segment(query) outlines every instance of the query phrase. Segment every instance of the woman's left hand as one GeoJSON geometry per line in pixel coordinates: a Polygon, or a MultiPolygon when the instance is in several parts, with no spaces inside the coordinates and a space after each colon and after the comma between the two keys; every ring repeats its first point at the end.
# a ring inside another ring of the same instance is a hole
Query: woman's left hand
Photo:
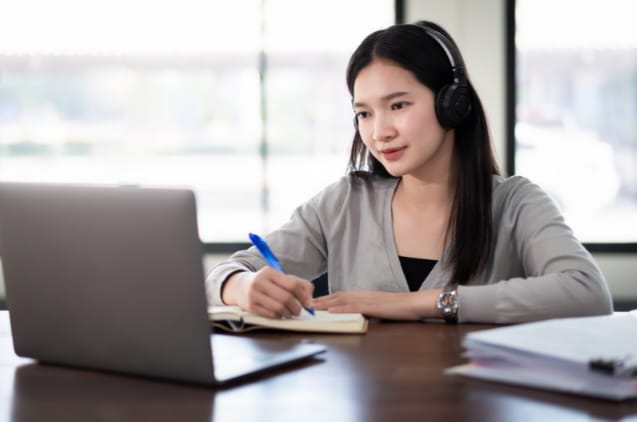
{"type": "Polygon", "coordinates": [[[417,320],[430,317],[437,317],[438,313],[435,303],[441,289],[405,293],[374,291],[341,291],[314,299],[314,308],[318,310],[325,310],[335,313],[361,313],[369,317],[385,319],[408,320],[417,320]]]}

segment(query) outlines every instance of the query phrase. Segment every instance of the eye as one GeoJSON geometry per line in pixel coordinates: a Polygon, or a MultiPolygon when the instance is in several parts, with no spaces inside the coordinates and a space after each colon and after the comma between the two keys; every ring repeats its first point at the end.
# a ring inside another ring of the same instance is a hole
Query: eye
{"type": "Polygon", "coordinates": [[[391,107],[392,110],[399,110],[407,106],[408,104],[407,102],[403,101],[399,102],[397,102],[392,104],[391,107]]]}
{"type": "Polygon", "coordinates": [[[356,112],[355,115],[358,120],[367,118],[368,116],[369,118],[370,113],[366,111],[358,111],[360,112],[356,112]]]}

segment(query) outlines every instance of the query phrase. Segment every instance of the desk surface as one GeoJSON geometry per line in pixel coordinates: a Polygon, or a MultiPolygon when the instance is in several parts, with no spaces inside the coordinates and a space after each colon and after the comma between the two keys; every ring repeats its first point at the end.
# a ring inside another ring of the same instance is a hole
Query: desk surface
{"type": "Polygon", "coordinates": [[[293,337],[324,343],[329,349],[322,359],[279,371],[226,389],[219,390],[116,375],[36,364],[30,360],[17,357],[13,352],[7,311],[0,313],[0,419],[19,421],[45,420],[122,421],[292,421],[297,422],[330,421],[488,421],[637,420],[637,401],[616,403],[444,375],[443,369],[463,362],[460,343],[463,333],[488,326],[412,323],[372,322],[366,335],[326,335],[279,333],[273,332],[252,334],[268,338],[293,337]]]}

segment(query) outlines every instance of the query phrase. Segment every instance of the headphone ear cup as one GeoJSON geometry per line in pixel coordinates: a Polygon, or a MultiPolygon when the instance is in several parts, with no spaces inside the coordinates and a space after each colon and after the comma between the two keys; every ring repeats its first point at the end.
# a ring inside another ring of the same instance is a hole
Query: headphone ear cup
{"type": "Polygon", "coordinates": [[[435,105],[435,110],[438,120],[442,127],[449,129],[456,128],[467,118],[471,111],[471,99],[470,92],[467,86],[462,84],[454,83],[446,85],[440,90],[436,96],[435,105]]]}
{"type": "Polygon", "coordinates": [[[440,89],[437,94],[435,100],[435,110],[438,121],[442,127],[447,129],[449,128],[446,116],[444,104],[445,104],[445,98],[447,94],[448,89],[451,85],[447,84],[440,89]]]}

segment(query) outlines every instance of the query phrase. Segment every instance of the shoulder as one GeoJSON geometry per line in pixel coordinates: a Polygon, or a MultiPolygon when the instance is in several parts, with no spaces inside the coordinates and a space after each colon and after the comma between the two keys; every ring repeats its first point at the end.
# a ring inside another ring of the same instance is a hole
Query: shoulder
{"type": "Polygon", "coordinates": [[[316,195],[311,201],[317,204],[327,202],[333,207],[339,203],[333,201],[341,201],[374,197],[379,196],[384,196],[384,194],[394,189],[399,179],[382,177],[366,173],[350,173],[340,178],[340,179],[329,185],[316,195]]]}
{"type": "Polygon", "coordinates": [[[381,221],[388,202],[390,201],[398,179],[392,178],[385,178],[373,175],[348,174],[323,189],[302,206],[296,210],[307,218],[316,218],[327,226],[338,226],[339,222],[350,223],[355,220],[359,222],[369,219],[381,221]]]}
{"type": "Polygon", "coordinates": [[[500,195],[510,193],[520,189],[524,190],[537,188],[538,186],[525,177],[517,175],[513,176],[507,177],[501,175],[497,175],[493,177],[494,193],[498,192],[500,195]]]}
{"type": "Polygon", "coordinates": [[[493,201],[494,213],[497,218],[507,216],[514,219],[518,218],[523,215],[530,218],[542,217],[547,218],[561,218],[561,212],[552,198],[538,185],[523,176],[512,176],[510,177],[494,176],[493,201]]]}
{"type": "Polygon", "coordinates": [[[510,200],[537,199],[550,199],[547,193],[538,185],[523,176],[517,176],[506,177],[497,175],[499,176],[494,176],[493,183],[493,191],[494,201],[510,200]]]}

